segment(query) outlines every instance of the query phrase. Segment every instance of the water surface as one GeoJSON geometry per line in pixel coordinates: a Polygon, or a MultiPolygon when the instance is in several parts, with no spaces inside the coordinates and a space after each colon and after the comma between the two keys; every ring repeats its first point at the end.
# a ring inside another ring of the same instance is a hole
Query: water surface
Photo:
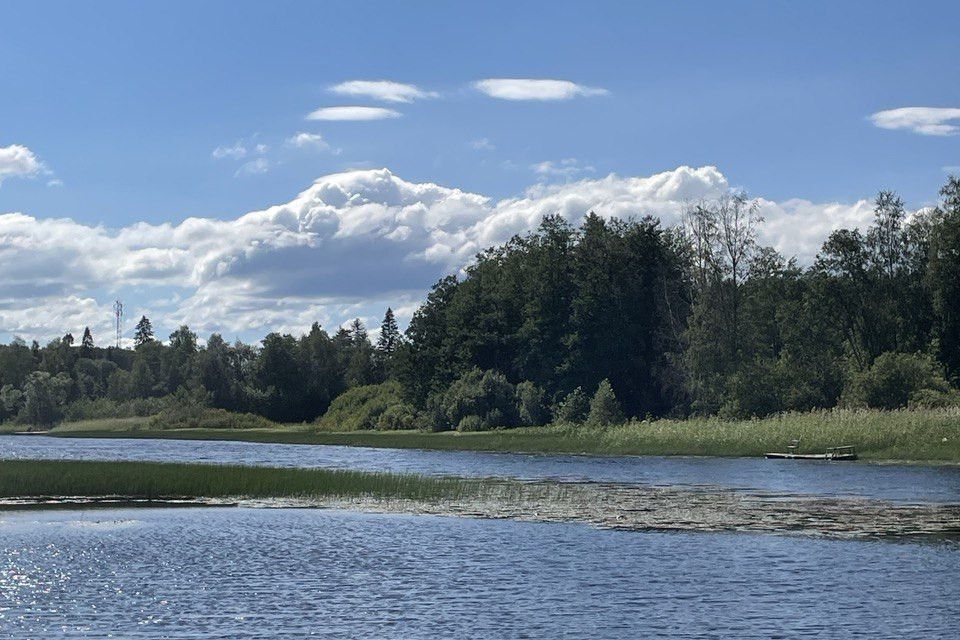
{"type": "Polygon", "coordinates": [[[955,638],[960,636],[960,552],[956,546],[813,540],[746,535],[612,532],[574,525],[365,514],[320,510],[209,509],[130,509],[126,510],[0,513],[0,636],[7,638],[63,637],[186,638],[370,637],[375,638],[633,638],[666,635],[679,638],[754,638],[787,637],[955,638]]]}
{"type": "Polygon", "coordinates": [[[588,480],[678,486],[702,486],[824,496],[856,496],[894,501],[960,503],[960,466],[889,465],[814,461],[768,460],[761,458],[660,457],[656,456],[612,457],[441,451],[350,447],[344,446],[275,444],[221,441],[61,438],[42,436],[0,436],[0,458],[168,461],[349,469],[471,476],[497,476],[530,479],[588,480]]]}

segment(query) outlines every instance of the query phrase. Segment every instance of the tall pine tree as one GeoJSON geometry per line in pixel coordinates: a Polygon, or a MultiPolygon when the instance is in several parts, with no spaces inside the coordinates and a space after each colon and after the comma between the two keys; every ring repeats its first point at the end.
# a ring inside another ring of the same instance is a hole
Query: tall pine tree
{"type": "Polygon", "coordinates": [[[135,348],[154,340],[154,334],[150,320],[144,315],[137,324],[135,328],[134,341],[135,348]]]}
{"type": "Polygon", "coordinates": [[[396,350],[400,343],[401,335],[396,321],[392,309],[388,307],[381,325],[381,329],[377,344],[377,350],[381,356],[388,359],[396,350]]]}

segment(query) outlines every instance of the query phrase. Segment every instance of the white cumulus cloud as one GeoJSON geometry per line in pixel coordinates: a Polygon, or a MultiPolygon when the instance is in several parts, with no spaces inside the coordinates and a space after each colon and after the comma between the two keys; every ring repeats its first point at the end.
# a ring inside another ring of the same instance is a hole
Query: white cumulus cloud
{"type": "Polygon", "coordinates": [[[403,103],[409,103],[418,99],[434,98],[438,96],[437,92],[424,91],[415,85],[383,80],[372,81],[368,80],[351,80],[330,87],[330,91],[335,94],[356,97],[365,97],[388,102],[403,103]]]}
{"type": "Polygon", "coordinates": [[[477,81],[472,85],[479,91],[493,98],[518,101],[529,100],[549,101],[566,100],[576,97],[605,95],[609,93],[606,89],[583,86],[567,80],[544,79],[494,78],[477,81]]]}
{"type": "MultiPolygon", "coordinates": [[[[40,219],[19,212],[0,215],[0,332],[49,337],[83,329],[70,314],[74,308],[88,324],[109,322],[109,303],[118,296],[128,301],[166,331],[184,322],[202,333],[217,331],[254,338],[272,330],[302,331],[317,319],[330,328],[353,317],[379,318],[388,305],[412,308],[439,276],[460,270],[480,250],[535,228],[545,215],[557,214],[577,226],[591,210],[604,218],[654,215],[666,225],[677,224],[689,204],[730,192],[728,180],[716,167],[681,167],[649,176],[629,177],[611,175],[556,184],[536,184],[517,197],[498,200],[452,187],[403,180],[386,169],[356,170],[323,176],[288,202],[229,219],[189,218],[179,223],[150,224],[141,221],[115,230],[66,219],[40,219]],[[149,300],[168,301],[146,309],[149,300]]],[[[864,227],[872,218],[871,202],[817,203],[798,199],[781,202],[759,200],[765,219],[762,241],[808,262],[830,231],[842,227],[864,227]]]]}
{"type": "Polygon", "coordinates": [[[298,148],[310,148],[318,150],[326,150],[330,149],[330,145],[325,141],[323,135],[305,132],[299,132],[287,139],[286,143],[290,146],[298,148]]]}
{"type": "Polygon", "coordinates": [[[900,130],[906,130],[923,135],[938,136],[950,136],[960,133],[960,108],[910,107],[900,108],[882,111],[872,114],[870,118],[874,125],[883,129],[900,130]]]}
{"type": "Polygon", "coordinates": [[[400,113],[391,109],[379,107],[357,106],[337,106],[335,107],[329,107],[319,108],[307,115],[306,120],[333,121],[368,121],[395,118],[400,117],[400,113]]]}
{"type": "Polygon", "coordinates": [[[6,178],[17,177],[33,177],[45,171],[44,165],[28,147],[17,144],[13,144],[6,147],[0,147],[0,185],[6,178]]]}

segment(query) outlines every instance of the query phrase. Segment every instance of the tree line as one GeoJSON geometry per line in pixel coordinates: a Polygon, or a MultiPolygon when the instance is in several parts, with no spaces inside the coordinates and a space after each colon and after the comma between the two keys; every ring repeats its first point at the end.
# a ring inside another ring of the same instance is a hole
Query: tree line
{"type": "Polygon", "coordinates": [[[482,252],[461,276],[448,276],[436,283],[402,334],[389,308],[374,342],[359,319],[330,335],[316,323],[305,336],[271,333],[258,344],[229,343],[215,333],[202,346],[188,327],[179,327],[164,343],[156,339],[146,316],[137,324],[133,349],[97,348],[88,328],[78,345],[70,334],[43,347],[18,340],[0,347],[0,419],[42,423],[64,418],[146,414],[169,404],[187,402],[289,422],[318,420],[326,428],[416,428],[473,430],[561,421],[605,424],[626,418],[702,414],[743,417],[843,406],[887,407],[960,405],[960,180],[950,177],[941,191],[938,205],[909,215],[897,194],[883,190],[875,200],[873,224],[866,230],[842,229],[829,235],[811,265],[804,266],[759,242],[762,220],[757,202],[738,192],[688,208],[681,225],[665,229],[656,218],[604,219],[591,213],[576,229],[558,216],[545,217],[537,230],[482,252]]]}

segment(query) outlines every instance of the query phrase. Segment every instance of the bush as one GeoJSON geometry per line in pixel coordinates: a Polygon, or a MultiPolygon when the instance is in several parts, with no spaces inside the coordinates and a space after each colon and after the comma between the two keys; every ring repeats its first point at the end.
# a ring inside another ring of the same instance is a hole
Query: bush
{"type": "Polygon", "coordinates": [[[843,403],[849,406],[889,409],[901,408],[908,405],[914,396],[930,398],[932,394],[949,394],[950,388],[938,364],[928,355],[887,352],[877,357],[872,366],[853,375],[843,391],[843,403]]]}
{"type": "Polygon", "coordinates": [[[909,406],[912,409],[934,409],[960,407],[960,391],[953,389],[946,390],[922,389],[913,394],[910,399],[909,406]]]}
{"type": "Polygon", "coordinates": [[[419,425],[418,417],[414,407],[406,403],[399,403],[388,406],[384,412],[378,418],[376,424],[376,429],[381,430],[408,430],[417,429],[419,425]]]}
{"type": "Polygon", "coordinates": [[[276,425],[262,416],[246,413],[234,413],[218,408],[210,408],[210,394],[201,388],[187,389],[181,386],[176,393],[162,399],[163,409],[149,421],[149,427],[157,429],[238,429],[269,428],[276,425]]]}
{"type": "Polygon", "coordinates": [[[457,426],[457,431],[464,432],[474,432],[487,430],[484,420],[477,415],[469,415],[462,418],[457,426]]]}
{"type": "Polygon", "coordinates": [[[218,408],[198,407],[188,411],[176,410],[164,411],[152,418],[149,424],[150,428],[171,429],[238,429],[271,428],[277,425],[262,416],[248,413],[235,413],[218,408]]]}
{"type": "MultiPolygon", "coordinates": [[[[400,396],[400,387],[395,381],[374,385],[366,385],[352,388],[334,399],[326,413],[317,420],[318,429],[329,431],[345,431],[368,430],[379,428],[388,428],[388,424],[403,424],[401,418],[403,410],[395,407],[405,404],[400,396]],[[394,409],[389,416],[383,419],[385,426],[381,427],[381,419],[390,409],[394,409]]],[[[413,428],[410,426],[397,428],[413,428]]]]}
{"type": "Polygon", "coordinates": [[[545,395],[544,390],[531,381],[523,381],[516,386],[516,399],[520,424],[527,426],[533,426],[542,425],[549,421],[549,413],[544,401],[545,395]]]}
{"type": "Polygon", "coordinates": [[[604,379],[599,385],[597,390],[590,402],[590,409],[586,424],[593,426],[604,426],[622,423],[625,419],[618,400],[608,379],[604,379]]]}
{"type": "Polygon", "coordinates": [[[577,424],[581,423],[586,419],[590,409],[590,405],[586,396],[581,387],[577,387],[562,400],[558,404],[554,410],[554,417],[557,422],[577,424]]]}
{"type": "Polygon", "coordinates": [[[438,398],[431,403],[432,414],[442,422],[442,427],[448,429],[455,426],[459,429],[463,420],[467,417],[471,418],[466,425],[470,430],[485,430],[501,427],[510,427],[519,425],[519,417],[515,401],[515,389],[501,373],[492,370],[484,371],[475,368],[459,378],[438,398]]]}

